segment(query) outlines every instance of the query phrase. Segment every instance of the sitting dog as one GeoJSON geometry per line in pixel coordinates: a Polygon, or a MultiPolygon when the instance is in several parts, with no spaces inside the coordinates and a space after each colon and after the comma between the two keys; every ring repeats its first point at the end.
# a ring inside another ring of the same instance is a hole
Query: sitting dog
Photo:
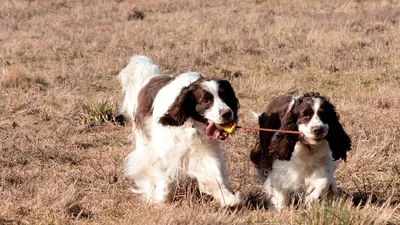
{"type": "Polygon", "coordinates": [[[339,194],[334,177],[338,159],[346,160],[346,153],[351,149],[351,140],[344,130],[340,122],[334,106],[324,97],[317,93],[311,93],[300,95],[285,95],[277,97],[267,106],[266,111],[258,116],[260,128],[300,131],[301,135],[282,133],[273,133],[260,131],[256,146],[251,153],[251,161],[255,164],[259,177],[263,183],[263,191],[267,196],[268,203],[270,208],[280,211],[289,203],[289,194],[297,194],[303,197],[308,207],[313,201],[326,197],[330,188],[334,194],[339,194]]]}
{"type": "Polygon", "coordinates": [[[227,138],[230,133],[217,129],[218,125],[226,126],[230,124],[234,125],[238,119],[239,102],[229,81],[207,78],[196,72],[185,73],[175,76],[160,75],[160,70],[150,59],[144,56],[134,56],[126,67],[119,74],[119,78],[124,94],[123,104],[119,111],[132,120],[133,126],[132,132],[135,139],[136,148],[125,159],[125,175],[134,180],[137,187],[134,191],[140,194],[149,203],[160,203],[169,202],[173,200],[177,187],[188,177],[196,178],[202,192],[212,195],[222,206],[233,207],[242,203],[239,193],[234,194],[230,190],[223,152],[220,147],[219,142],[227,138]]]}

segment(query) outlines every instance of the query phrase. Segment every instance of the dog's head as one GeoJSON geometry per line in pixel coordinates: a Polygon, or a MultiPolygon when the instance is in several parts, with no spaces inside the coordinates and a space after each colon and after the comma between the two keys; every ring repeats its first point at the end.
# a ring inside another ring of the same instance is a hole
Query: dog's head
{"type": "Polygon", "coordinates": [[[215,124],[224,124],[235,123],[238,118],[238,114],[239,102],[229,81],[223,80],[200,78],[200,79],[190,85],[190,86],[183,88],[181,92],[165,114],[159,119],[159,123],[165,126],[181,126],[189,117],[206,125],[206,135],[211,139],[217,139],[222,140],[227,138],[228,133],[217,129],[215,124]]]}
{"type": "Polygon", "coordinates": [[[281,129],[292,130],[297,130],[301,132],[301,135],[285,134],[281,133],[277,135],[275,139],[271,144],[270,151],[278,153],[278,158],[290,159],[291,154],[294,149],[295,143],[300,140],[309,145],[318,145],[323,140],[327,140],[331,149],[333,158],[336,160],[341,158],[345,160],[346,158],[346,152],[350,150],[351,146],[351,140],[344,130],[339,120],[339,117],[335,110],[334,105],[329,102],[326,98],[317,93],[310,92],[303,95],[293,97],[284,112],[281,112],[281,129]]]}

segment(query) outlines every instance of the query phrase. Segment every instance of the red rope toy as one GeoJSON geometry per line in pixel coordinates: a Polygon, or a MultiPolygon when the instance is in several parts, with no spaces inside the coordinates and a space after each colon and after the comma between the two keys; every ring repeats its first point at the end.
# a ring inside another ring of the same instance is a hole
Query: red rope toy
{"type": "Polygon", "coordinates": [[[269,132],[275,132],[284,133],[295,134],[299,134],[300,136],[301,132],[297,131],[282,130],[276,129],[261,128],[249,127],[240,126],[236,126],[237,130],[238,129],[253,130],[269,132]]]}

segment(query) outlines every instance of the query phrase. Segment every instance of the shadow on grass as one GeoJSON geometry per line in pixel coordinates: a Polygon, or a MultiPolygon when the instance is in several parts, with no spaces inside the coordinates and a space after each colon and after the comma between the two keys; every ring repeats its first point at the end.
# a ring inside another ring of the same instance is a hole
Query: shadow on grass
{"type": "Polygon", "coordinates": [[[345,196],[346,200],[350,198],[354,206],[358,206],[362,207],[369,203],[373,205],[380,206],[387,204],[395,206],[400,204],[400,199],[397,197],[390,199],[385,199],[380,197],[376,194],[370,191],[360,191],[349,193],[345,193],[341,190],[342,196],[345,196]]]}
{"type": "MultiPolygon", "coordinates": [[[[176,202],[179,204],[187,204],[191,207],[195,205],[201,205],[205,204],[208,205],[214,203],[217,207],[217,203],[214,201],[212,196],[205,194],[200,192],[197,182],[193,179],[184,184],[182,187],[177,190],[174,200],[176,202]]],[[[353,206],[362,208],[369,203],[379,207],[388,204],[388,199],[380,198],[375,194],[371,192],[356,192],[348,193],[340,189],[340,194],[338,197],[344,200],[348,200],[352,202],[353,206]]],[[[245,202],[242,209],[251,210],[268,210],[268,205],[265,196],[261,190],[257,190],[253,189],[252,190],[241,194],[245,202]]],[[[301,196],[291,196],[293,209],[298,209],[301,205],[301,196]]],[[[394,206],[400,204],[400,200],[396,198],[389,200],[389,204],[394,206]]]]}
{"type": "MultiPolygon", "coordinates": [[[[395,206],[400,204],[400,199],[398,198],[387,199],[378,197],[378,195],[371,192],[365,191],[361,191],[348,193],[343,190],[340,190],[340,194],[338,197],[346,200],[350,200],[355,207],[361,207],[361,208],[370,203],[371,204],[379,207],[387,204],[395,206]]],[[[246,203],[247,209],[251,210],[264,209],[268,210],[268,205],[265,197],[261,191],[253,191],[244,196],[246,203]]],[[[300,196],[292,196],[292,203],[295,208],[297,208],[300,206],[301,200],[300,196]]]]}

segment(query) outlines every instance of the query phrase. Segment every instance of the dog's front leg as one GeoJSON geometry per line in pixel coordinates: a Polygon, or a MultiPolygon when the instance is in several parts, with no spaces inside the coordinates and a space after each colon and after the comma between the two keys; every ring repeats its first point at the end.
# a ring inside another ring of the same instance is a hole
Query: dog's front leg
{"type": "Polygon", "coordinates": [[[195,177],[198,182],[200,190],[205,193],[212,195],[220,204],[223,207],[235,207],[241,205],[242,201],[239,192],[233,194],[229,189],[229,184],[227,172],[226,173],[222,152],[216,151],[213,149],[205,149],[203,150],[197,151],[197,154],[192,156],[190,160],[189,175],[195,177]]]}
{"type": "Polygon", "coordinates": [[[263,186],[263,192],[267,195],[268,205],[270,209],[280,212],[287,206],[288,201],[288,197],[286,191],[280,188],[279,185],[273,185],[270,179],[268,177],[267,179],[263,186]]]}
{"type": "MultiPolygon", "coordinates": [[[[306,183],[308,183],[308,187],[306,193],[305,199],[305,203],[307,207],[310,207],[313,202],[317,201],[326,197],[328,193],[329,189],[333,182],[333,175],[332,175],[325,171],[316,171],[310,178],[306,180],[306,183]]],[[[333,184],[333,185],[336,190],[336,183],[333,184]]]]}

